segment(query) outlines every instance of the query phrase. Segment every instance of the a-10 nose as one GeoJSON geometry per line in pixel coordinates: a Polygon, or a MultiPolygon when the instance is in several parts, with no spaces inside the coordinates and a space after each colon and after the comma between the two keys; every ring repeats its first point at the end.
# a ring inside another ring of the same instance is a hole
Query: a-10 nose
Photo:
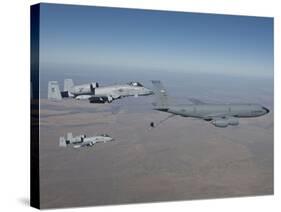
{"type": "Polygon", "coordinates": [[[269,113],[270,111],[268,108],[264,107],[261,108],[265,111],[265,114],[269,113]]]}
{"type": "Polygon", "coordinates": [[[111,141],[115,140],[111,137],[106,138],[107,141],[111,141]]]}

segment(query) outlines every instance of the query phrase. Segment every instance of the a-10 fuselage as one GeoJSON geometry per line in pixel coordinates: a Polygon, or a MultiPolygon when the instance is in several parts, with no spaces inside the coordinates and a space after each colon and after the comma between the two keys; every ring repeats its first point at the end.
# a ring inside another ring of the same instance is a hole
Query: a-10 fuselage
{"type": "Polygon", "coordinates": [[[140,86],[129,84],[123,84],[119,85],[113,85],[95,88],[92,93],[76,95],[75,98],[79,100],[86,99],[91,101],[91,99],[96,97],[98,98],[107,97],[109,101],[120,98],[130,96],[142,96],[151,95],[152,93],[152,91],[142,86],[140,86]]]}
{"type": "Polygon", "coordinates": [[[63,98],[73,98],[79,100],[87,100],[91,103],[109,103],[115,100],[123,97],[132,96],[146,96],[154,93],[149,89],[144,87],[141,83],[137,82],[132,82],[124,84],[120,84],[105,86],[99,86],[99,83],[93,82],[86,84],[78,85],[74,85],[73,80],[71,79],[64,79],[64,86],[63,91],[60,91],[59,85],[57,81],[50,81],[48,84],[48,99],[56,100],[60,100],[63,98]]]}
{"type": "Polygon", "coordinates": [[[65,147],[69,145],[70,145],[75,148],[78,148],[88,146],[92,146],[97,143],[104,143],[108,142],[113,141],[113,138],[108,135],[105,134],[101,135],[88,137],[85,135],[81,135],[73,137],[72,134],[73,133],[67,133],[67,136],[65,137],[61,136],[59,140],[59,144],[61,147],[65,147]]]}

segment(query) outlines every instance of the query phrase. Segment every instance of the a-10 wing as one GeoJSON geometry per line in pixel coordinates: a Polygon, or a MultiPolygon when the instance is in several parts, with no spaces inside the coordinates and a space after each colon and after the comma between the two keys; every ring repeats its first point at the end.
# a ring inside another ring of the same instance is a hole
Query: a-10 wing
{"type": "Polygon", "coordinates": [[[90,103],[110,103],[115,99],[111,96],[98,96],[94,95],[92,96],[88,99],[90,103]]]}
{"type": "Polygon", "coordinates": [[[119,93],[113,92],[108,95],[93,95],[89,98],[89,102],[92,103],[110,103],[114,100],[118,99],[122,96],[119,93]]]}
{"type": "Polygon", "coordinates": [[[83,147],[83,145],[74,145],[73,148],[79,148],[83,147]]]}
{"type": "Polygon", "coordinates": [[[85,147],[89,147],[93,146],[96,142],[86,142],[88,143],[77,144],[79,145],[74,145],[73,148],[78,148],[85,147]]]}

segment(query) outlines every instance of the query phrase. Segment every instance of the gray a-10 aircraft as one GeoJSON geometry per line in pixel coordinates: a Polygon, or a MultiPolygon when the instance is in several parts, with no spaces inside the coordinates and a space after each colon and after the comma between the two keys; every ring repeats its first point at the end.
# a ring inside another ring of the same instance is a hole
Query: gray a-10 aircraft
{"type": "Polygon", "coordinates": [[[62,92],[60,91],[58,81],[50,81],[48,84],[48,99],[58,100],[69,97],[79,100],[89,100],[90,103],[110,103],[114,100],[124,97],[133,96],[137,97],[140,96],[144,96],[154,94],[150,89],[146,88],[138,82],[132,82],[124,84],[105,86],[100,87],[98,83],[96,82],[80,85],[74,85],[74,84],[72,79],[64,79],[64,88],[62,92]]]}
{"type": "Polygon", "coordinates": [[[66,147],[69,145],[70,145],[74,148],[86,147],[90,147],[98,143],[104,143],[109,142],[115,140],[109,136],[105,134],[97,136],[87,137],[85,136],[87,135],[81,135],[73,137],[72,133],[67,133],[67,135],[66,137],[62,136],[59,139],[59,146],[62,147],[66,147]]]}
{"type": "MultiPolygon", "coordinates": [[[[177,115],[184,117],[190,117],[204,120],[209,122],[215,126],[218,127],[224,128],[230,125],[234,126],[239,124],[239,118],[244,118],[257,117],[262,116],[270,112],[268,108],[257,104],[208,104],[196,99],[189,99],[193,104],[177,106],[170,106],[168,97],[167,92],[160,81],[154,80],[152,81],[153,87],[153,91],[156,97],[155,110],[166,112],[171,114],[166,120],[170,117],[177,115]]],[[[155,127],[154,122],[151,122],[150,126],[155,127]]]]}

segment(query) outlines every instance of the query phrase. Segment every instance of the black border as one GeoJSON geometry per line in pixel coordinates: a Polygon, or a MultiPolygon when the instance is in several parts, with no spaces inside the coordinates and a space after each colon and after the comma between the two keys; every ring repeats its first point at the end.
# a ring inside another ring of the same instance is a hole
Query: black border
{"type": "Polygon", "coordinates": [[[40,19],[40,4],[30,6],[30,68],[31,93],[30,106],[30,165],[30,206],[40,209],[40,196],[39,163],[39,51],[40,19]]]}

